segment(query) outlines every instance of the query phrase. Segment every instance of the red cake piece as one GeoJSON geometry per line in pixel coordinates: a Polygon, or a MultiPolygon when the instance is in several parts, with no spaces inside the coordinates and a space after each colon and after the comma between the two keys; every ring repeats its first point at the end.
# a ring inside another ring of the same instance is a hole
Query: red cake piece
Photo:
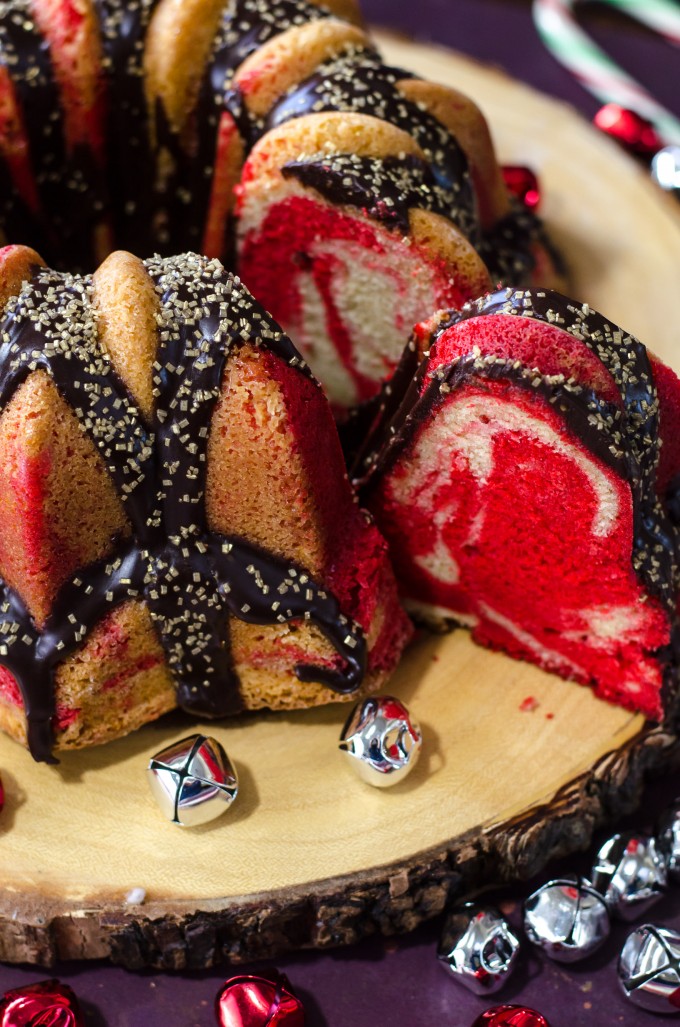
{"type": "Polygon", "coordinates": [[[658,720],[667,712],[675,691],[679,648],[676,608],[679,580],[679,531],[673,520],[672,497],[663,503],[657,489],[678,465],[678,445],[670,435],[680,413],[680,383],[670,370],[649,359],[642,345],[602,317],[556,293],[503,290],[420,328],[417,343],[426,351],[409,392],[395,376],[397,399],[373,436],[373,455],[365,460],[366,499],[389,543],[404,600],[414,613],[433,623],[454,621],[471,627],[474,639],[594,687],[599,695],[658,720]],[[663,424],[670,455],[659,478],[660,431],[663,424]]]}
{"type": "Polygon", "coordinates": [[[370,116],[332,112],[301,117],[268,132],[254,148],[244,168],[239,191],[239,272],[255,294],[267,295],[269,308],[291,333],[318,376],[338,413],[373,397],[397,361],[412,324],[428,311],[443,305],[459,305],[490,286],[487,268],[466,236],[443,213],[444,197],[429,185],[431,173],[419,147],[404,131],[370,116]]]}

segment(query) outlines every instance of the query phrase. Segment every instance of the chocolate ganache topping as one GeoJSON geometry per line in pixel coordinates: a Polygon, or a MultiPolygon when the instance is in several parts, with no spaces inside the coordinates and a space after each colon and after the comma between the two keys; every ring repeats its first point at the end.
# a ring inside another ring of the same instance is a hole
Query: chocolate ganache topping
{"type": "Polygon", "coordinates": [[[370,217],[404,233],[408,233],[409,227],[408,211],[415,206],[446,215],[449,203],[448,194],[436,181],[429,165],[419,157],[412,156],[377,158],[361,157],[355,154],[320,155],[286,163],[281,169],[284,178],[295,178],[304,185],[314,189],[331,202],[358,207],[370,217]]]}
{"type": "Polygon", "coordinates": [[[36,759],[53,762],[54,673],[58,663],[83,643],[96,623],[117,605],[132,599],[146,602],[176,682],[178,701],[184,708],[213,717],[235,712],[242,708],[229,643],[229,615],[251,623],[274,624],[301,618],[317,626],[345,662],[342,670],[303,664],[294,669],[301,681],[317,681],[341,693],[354,691],[361,683],[366,661],[366,642],[360,628],[343,615],[336,599],[311,578],[304,568],[238,538],[212,532],[206,522],[204,500],[207,442],[212,414],[229,353],[244,343],[265,347],[305,375],[312,376],[292,344],[244,288],[216,262],[190,254],[172,259],[156,258],[145,263],[162,304],[159,343],[153,379],[156,402],[153,425],[147,427],[98,342],[91,279],[38,269],[31,283],[8,303],[0,331],[0,403],[4,406],[27,376],[40,368],[49,373],[101,455],[119,493],[132,528],[131,536],[120,537],[105,558],[80,570],[61,588],[46,623],[39,631],[19,595],[4,582],[0,583],[0,661],[16,678],[27,710],[29,748],[36,759]]]}
{"type": "Polygon", "coordinates": [[[290,120],[307,114],[330,111],[348,111],[372,116],[388,122],[409,134],[422,149],[428,169],[425,176],[426,187],[420,196],[412,195],[411,202],[427,209],[436,209],[430,206],[432,190],[436,190],[437,211],[448,216],[473,243],[478,242],[479,230],[475,200],[466,156],[454,136],[438,121],[415,103],[408,100],[399,90],[399,82],[413,77],[410,73],[383,65],[378,53],[372,50],[352,50],[322,65],[313,75],[292,89],[274,105],[265,120],[251,129],[255,137],[290,120]]]}

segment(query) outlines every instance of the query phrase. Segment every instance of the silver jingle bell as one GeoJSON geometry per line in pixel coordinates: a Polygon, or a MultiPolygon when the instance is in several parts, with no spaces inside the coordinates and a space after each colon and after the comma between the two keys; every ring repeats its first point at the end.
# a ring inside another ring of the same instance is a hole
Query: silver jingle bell
{"type": "Polygon", "coordinates": [[[490,908],[482,908],[473,903],[466,903],[447,917],[438,947],[437,956],[455,980],[477,995],[487,995],[499,991],[515,969],[519,955],[520,942],[512,929],[497,910],[490,908]]]}
{"type": "Polygon", "coordinates": [[[669,878],[675,883],[680,883],[680,799],[677,799],[662,815],[660,819],[657,834],[657,841],[659,849],[666,863],[666,867],[669,878]]]}
{"type": "Polygon", "coordinates": [[[651,174],[654,181],[664,190],[680,198],[680,145],[669,145],[658,151],[651,160],[651,174]]]}
{"type": "Polygon", "coordinates": [[[411,717],[406,707],[396,698],[389,696],[372,696],[355,705],[341,732],[339,747],[342,752],[346,753],[354,770],[364,782],[377,787],[388,787],[404,779],[416,764],[422,747],[422,734],[418,725],[411,717]]]}
{"type": "Polygon", "coordinates": [[[174,823],[187,827],[195,827],[206,823],[221,815],[231,804],[237,795],[238,787],[237,775],[225,751],[219,742],[212,738],[196,734],[188,737],[166,748],[152,757],[146,770],[151,790],[165,816],[174,823]]]}
{"type": "Polygon", "coordinates": [[[667,884],[667,873],[664,859],[653,838],[630,833],[616,834],[603,844],[597,855],[591,877],[592,884],[603,896],[611,914],[625,920],[633,920],[663,895],[667,884]]]}
{"type": "Polygon", "coordinates": [[[549,957],[559,962],[570,963],[585,958],[594,952],[605,942],[610,932],[610,918],[604,898],[585,880],[574,877],[550,881],[534,892],[524,903],[524,927],[527,935],[533,943],[540,946],[549,957]]]}
{"type": "Polygon", "coordinates": [[[625,995],[636,1005],[648,1011],[665,1014],[680,1013],[680,937],[667,929],[648,924],[638,928],[629,935],[623,947],[618,964],[618,978],[625,995]]]}

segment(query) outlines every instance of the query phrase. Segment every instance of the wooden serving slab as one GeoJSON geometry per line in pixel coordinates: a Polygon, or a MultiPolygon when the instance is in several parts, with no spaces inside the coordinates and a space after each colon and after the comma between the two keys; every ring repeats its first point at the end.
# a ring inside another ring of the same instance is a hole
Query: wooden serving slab
{"type": "MultiPolygon", "coordinates": [[[[424,756],[409,778],[388,791],[370,789],[353,776],[336,747],[348,707],[340,705],[293,715],[263,714],[220,724],[195,724],[176,714],[117,743],[64,756],[58,768],[37,765],[7,738],[0,739],[0,763],[8,800],[0,824],[0,960],[46,964],[69,958],[108,958],[131,967],[187,968],[269,956],[286,949],[349,943],[373,932],[402,932],[440,911],[452,896],[536,872],[551,856],[587,846],[595,825],[632,807],[647,768],[669,766],[678,754],[675,737],[597,699],[587,690],[473,645],[464,630],[446,636],[424,637],[411,648],[389,688],[407,703],[424,729],[424,756]],[[213,824],[190,831],[166,823],[155,806],[145,780],[145,765],[155,751],[196,730],[215,735],[226,747],[239,772],[242,790],[233,809],[213,824]]],[[[666,360],[680,369],[680,299],[676,289],[680,252],[680,226],[675,209],[638,168],[569,109],[492,70],[454,54],[389,39],[384,48],[388,59],[473,94],[490,119],[503,162],[529,164],[540,172],[545,196],[545,216],[571,267],[574,294],[637,333],[666,360]]]]}

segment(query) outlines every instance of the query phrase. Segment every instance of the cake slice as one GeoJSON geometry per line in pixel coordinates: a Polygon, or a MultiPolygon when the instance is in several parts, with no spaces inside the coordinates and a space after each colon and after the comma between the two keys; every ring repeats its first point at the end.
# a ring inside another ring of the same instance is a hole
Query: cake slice
{"type": "Polygon", "coordinates": [[[594,687],[598,695],[659,720],[673,707],[680,650],[676,608],[680,578],[678,526],[672,514],[679,456],[675,429],[680,411],[680,384],[672,372],[650,357],[639,342],[596,313],[554,292],[502,290],[465,307],[460,313],[445,313],[419,327],[404,364],[412,371],[396,375],[388,403],[356,478],[364,477],[365,499],[388,540],[405,604],[414,614],[438,625],[453,621],[470,627],[475,640],[594,687]]]}
{"type": "Polygon", "coordinates": [[[326,388],[340,420],[377,394],[382,378],[393,370],[410,332],[409,320],[427,315],[432,299],[458,305],[488,289],[492,282],[552,285],[561,280],[539,220],[512,204],[502,177],[487,124],[479,108],[463,94],[385,65],[371,44],[357,29],[327,21],[291,28],[254,52],[235,74],[227,102],[246,147],[254,145],[237,189],[238,272],[256,293],[272,295],[273,313],[292,335],[326,388]]]}
{"type": "Polygon", "coordinates": [[[292,29],[252,55],[235,76],[230,104],[238,113],[238,121],[251,144],[265,132],[310,113],[333,112],[369,114],[406,132],[420,147],[437,185],[448,194],[445,213],[478,250],[488,267],[493,281],[515,286],[532,284],[555,288],[563,280],[540,220],[509,195],[484,115],[475,102],[455,89],[413,77],[408,72],[386,65],[368,38],[336,33],[334,46],[327,31],[325,48],[318,45],[318,35],[331,26],[321,23],[292,29]]]}
{"type": "Polygon", "coordinates": [[[303,116],[269,131],[252,150],[243,172],[238,199],[239,272],[255,294],[266,295],[269,308],[287,328],[321,380],[332,404],[339,414],[375,395],[383,378],[397,362],[413,323],[434,307],[459,304],[489,288],[490,280],[484,261],[450,217],[452,199],[450,191],[438,185],[422,150],[409,134],[384,121],[367,115],[329,112],[303,116]]]}
{"type": "Polygon", "coordinates": [[[121,735],[178,704],[210,717],[259,707],[298,708],[353,696],[360,687],[376,688],[394,667],[411,628],[400,607],[384,541],[356,501],[346,475],[333,420],[321,390],[286,336],[240,284],[216,262],[190,255],[143,262],[127,253],[113,253],[91,278],[59,274],[39,266],[39,257],[19,246],[0,252],[0,295],[8,354],[0,378],[0,570],[3,593],[0,656],[0,724],[16,738],[27,740],[36,758],[49,760],[51,749],[83,746],[121,735]]]}

